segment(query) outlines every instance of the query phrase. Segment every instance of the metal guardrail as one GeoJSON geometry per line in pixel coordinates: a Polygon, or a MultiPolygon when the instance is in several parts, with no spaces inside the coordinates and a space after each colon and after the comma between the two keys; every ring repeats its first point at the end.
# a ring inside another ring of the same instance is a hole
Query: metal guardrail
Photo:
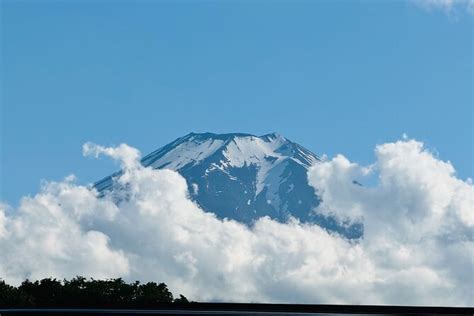
{"type": "Polygon", "coordinates": [[[107,315],[216,315],[316,315],[325,316],[348,315],[443,315],[474,315],[474,308],[470,307],[438,307],[367,305],[315,305],[293,304],[249,304],[227,303],[192,303],[180,306],[171,305],[153,309],[123,309],[63,308],[59,309],[51,308],[25,309],[0,309],[0,316],[17,315],[107,315]]]}

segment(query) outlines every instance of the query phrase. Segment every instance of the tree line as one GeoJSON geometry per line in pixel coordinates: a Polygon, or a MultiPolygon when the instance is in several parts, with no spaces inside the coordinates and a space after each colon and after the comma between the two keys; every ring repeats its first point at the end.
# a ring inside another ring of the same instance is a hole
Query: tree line
{"type": "Polygon", "coordinates": [[[127,283],[121,278],[102,280],[88,279],[78,276],[70,280],[65,279],[61,281],[54,278],[47,278],[33,282],[29,280],[26,280],[16,287],[8,284],[3,280],[0,279],[0,308],[151,308],[160,307],[173,304],[186,304],[190,302],[181,294],[175,299],[165,283],[160,283],[150,282],[142,284],[138,281],[131,283],[127,283]]]}

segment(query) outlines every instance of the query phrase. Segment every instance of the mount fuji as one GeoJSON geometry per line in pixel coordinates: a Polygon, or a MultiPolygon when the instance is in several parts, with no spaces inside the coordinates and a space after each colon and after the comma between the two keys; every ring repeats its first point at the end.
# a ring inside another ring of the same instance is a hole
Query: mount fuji
{"type": "MultiPolygon", "coordinates": [[[[317,224],[331,231],[337,232],[348,238],[357,238],[362,236],[363,230],[362,224],[341,223],[334,218],[313,211],[321,202],[313,187],[308,184],[307,173],[310,166],[321,161],[318,155],[276,133],[259,136],[240,133],[221,134],[205,133],[190,133],[147,155],[141,161],[144,166],[159,169],[171,169],[180,173],[187,181],[190,197],[204,210],[216,214],[217,217],[233,219],[248,225],[260,217],[267,216],[281,222],[287,222],[292,216],[301,222],[317,224]]],[[[93,184],[98,191],[104,193],[113,187],[116,173],[93,184]]]]}

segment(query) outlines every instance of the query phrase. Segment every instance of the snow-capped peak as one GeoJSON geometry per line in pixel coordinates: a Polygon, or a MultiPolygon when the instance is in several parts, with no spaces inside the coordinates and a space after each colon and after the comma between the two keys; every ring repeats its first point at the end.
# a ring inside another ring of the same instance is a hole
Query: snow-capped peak
{"type": "Polygon", "coordinates": [[[275,133],[258,136],[240,133],[224,134],[202,133],[191,133],[150,154],[143,158],[143,164],[146,166],[151,166],[155,168],[161,168],[165,167],[170,169],[177,170],[185,166],[198,164],[202,161],[218,152],[222,152],[224,159],[221,165],[236,167],[240,167],[244,165],[257,164],[275,160],[280,160],[284,158],[292,158],[297,162],[307,166],[320,159],[316,155],[298,145],[275,133]]]}

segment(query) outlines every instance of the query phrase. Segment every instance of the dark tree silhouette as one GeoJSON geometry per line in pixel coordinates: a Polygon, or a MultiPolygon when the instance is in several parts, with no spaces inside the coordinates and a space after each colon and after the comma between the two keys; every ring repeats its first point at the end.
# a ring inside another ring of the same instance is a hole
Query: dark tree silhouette
{"type": "Polygon", "coordinates": [[[30,296],[18,289],[5,283],[3,280],[0,280],[0,307],[33,307],[34,305],[33,300],[30,296]]]}
{"type": "Polygon", "coordinates": [[[81,307],[100,308],[149,308],[158,307],[171,304],[185,304],[190,302],[182,295],[175,299],[164,283],[158,284],[154,282],[149,282],[141,285],[139,281],[131,283],[127,283],[121,278],[102,280],[89,279],[79,276],[72,279],[60,281],[53,278],[48,278],[33,282],[26,280],[18,287],[10,286],[0,279],[0,308],[24,307],[51,308],[77,308],[81,307]]]}

